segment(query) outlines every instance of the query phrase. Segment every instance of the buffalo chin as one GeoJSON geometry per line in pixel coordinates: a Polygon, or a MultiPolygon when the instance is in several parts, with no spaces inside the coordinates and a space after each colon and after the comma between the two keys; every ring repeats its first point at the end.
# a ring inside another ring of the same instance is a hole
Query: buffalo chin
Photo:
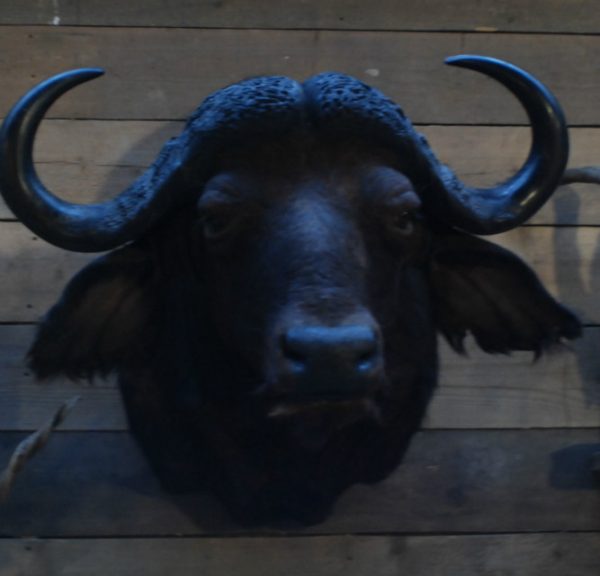
{"type": "Polygon", "coordinates": [[[492,189],[469,188],[441,163],[394,102],[357,79],[334,73],[318,74],[302,84],[280,76],[248,79],[214,93],[193,114],[182,133],[167,143],[152,165],[120,195],[103,203],[85,206],[64,201],[43,186],[33,167],[35,133],[48,107],[65,91],[100,74],[96,69],[75,70],[52,78],[30,91],[9,113],[0,132],[0,191],[15,214],[35,235],[66,250],[107,253],[76,274],[41,324],[28,358],[38,379],[65,375],[73,379],[116,372],[133,434],[168,490],[209,489],[243,522],[266,523],[275,518],[292,518],[307,524],[324,520],[338,496],[352,484],[381,481],[395,470],[426,411],[438,374],[436,333],[441,333],[458,353],[469,333],[484,352],[544,351],[554,342],[580,335],[578,318],[552,298],[531,269],[512,253],[475,236],[515,229],[538,210],[560,183],[568,155],[567,125],[557,100],[534,78],[505,61],[463,55],[448,62],[485,73],[509,88],[525,107],[532,124],[532,146],[527,160],[515,175],[492,189]],[[256,391],[257,378],[266,385],[256,391]]]}
{"type": "Polygon", "coordinates": [[[380,422],[381,416],[380,411],[375,401],[368,397],[340,399],[317,399],[282,401],[273,405],[268,412],[268,418],[288,425],[291,434],[301,447],[312,451],[322,449],[334,435],[359,422],[369,421],[376,424],[380,422]]]}

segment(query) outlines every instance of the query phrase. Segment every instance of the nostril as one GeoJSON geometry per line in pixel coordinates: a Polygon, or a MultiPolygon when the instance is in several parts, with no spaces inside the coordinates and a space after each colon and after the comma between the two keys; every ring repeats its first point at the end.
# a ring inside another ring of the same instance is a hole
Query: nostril
{"type": "Polygon", "coordinates": [[[337,365],[345,365],[351,370],[367,371],[376,365],[380,357],[379,342],[376,331],[369,326],[357,326],[326,327],[316,326],[304,326],[291,328],[280,337],[280,348],[283,359],[298,366],[319,365],[323,367],[337,365]]]}
{"type": "Polygon", "coordinates": [[[306,366],[309,360],[309,350],[297,336],[288,332],[280,337],[280,347],[283,358],[288,362],[288,366],[296,371],[301,370],[306,366]]]}
{"type": "Polygon", "coordinates": [[[285,356],[291,359],[300,360],[305,359],[307,352],[306,347],[300,339],[291,331],[281,336],[280,341],[281,348],[285,356]]]}
{"type": "Polygon", "coordinates": [[[369,325],[356,325],[326,326],[312,325],[292,326],[279,336],[278,384],[284,386],[296,395],[310,397],[316,395],[322,396],[363,394],[377,385],[380,380],[383,363],[380,340],[377,331],[369,325]]]}
{"type": "Polygon", "coordinates": [[[377,347],[375,344],[370,350],[362,352],[358,357],[356,363],[356,368],[362,372],[366,372],[372,369],[377,363],[378,359],[378,354],[377,347]]]}

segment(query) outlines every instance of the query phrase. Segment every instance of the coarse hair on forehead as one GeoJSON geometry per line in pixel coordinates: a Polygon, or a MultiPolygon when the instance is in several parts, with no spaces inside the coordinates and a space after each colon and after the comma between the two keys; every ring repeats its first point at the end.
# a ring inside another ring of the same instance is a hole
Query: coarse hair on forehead
{"type": "Polygon", "coordinates": [[[245,139],[231,145],[217,156],[214,167],[214,173],[233,169],[254,174],[262,174],[272,178],[291,176],[297,171],[328,172],[333,168],[348,169],[373,163],[382,163],[400,169],[409,169],[411,163],[407,161],[408,156],[398,155],[398,151],[356,135],[349,135],[341,139],[329,133],[324,133],[304,125],[291,130],[284,134],[264,136],[250,141],[245,139]]]}
{"type": "MultiPolygon", "coordinates": [[[[398,105],[375,88],[345,74],[325,73],[314,76],[302,83],[280,76],[250,79],[226,87],[209,96],[192,115],[181,134],[167,142],[153,163],[133,183],[112,199],[92,205],[80,205],[63,200],[47,188],[35,174],[32,157],[36,131],[49,106],[68,90],[101,74],[99,69],[73,70],[53,77],[33,88],[11,110],[3,123],[0,139],[4,152],[0,158],[0,188],[7,204],[21,221],[40,237],[64,249],[83,252],[101,252],[135,240],[154,228],[162,219],[190,202],[202,182],[215,172],[215,162],[228,150],[245,140],[248,147],[255,146],[265,138],[281,137],[305,125],[329,139],[333,153],[337,150],[336,143],[359,137],[368,145],[385,146],[393,150],[437,217],[452,227],[476,234],[495,234],[516,227],[536,212],[555,190],[563,174],[568,156],[568,137],[564,115],[556,98],[535,78],[507,62],[479,56],[465,55],[451,59],[449,63],[478,71],[494,78],[511,91],[525,108],[532,125],[533,137],[529,157],[515,174],[497,186],[489,188],[475,188],[466,185],[446,166],[437,159],[425,139],[417,133],[398,105]]],[[[292,162],[318,158],[317,153],[288,143],[287,158],[292,162]]]]}

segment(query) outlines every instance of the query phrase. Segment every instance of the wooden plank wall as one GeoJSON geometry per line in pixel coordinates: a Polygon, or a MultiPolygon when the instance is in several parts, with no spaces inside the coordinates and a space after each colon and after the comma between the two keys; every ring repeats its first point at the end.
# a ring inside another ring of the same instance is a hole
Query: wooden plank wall
{"type": "MultiPolygon", "coordinates": [[[[490,358],[472,349],[469,358],[457,358],[442,345],[442,381],[423,430],[417,437],[403,466],[379,486],[353,488],[343,496],[330,520],[309,529],[267,529],[244,531],[232,524],[218,504],[205,495],[174,497],[161,493],[129,435],[117,391],[111,381],[85,386],[62,381],[42,386],[33,381],[22,361],[39,317],[55,299],[68,277],[90,258],[49,247],[17,223],[4,205],[0,206],[0,458],[1,467],[20,438],[43,423],[62,401],[78,393],[83,399],[62,429],[22,475],[10,500],[0,510],[0,575],[192,575],[345,574],[596,576],[600,571],[600,485],[591,474],[591,456],[600,450],[600,189],[581,185],[562,188],[528,226],[497,238],[530,262],[553,293],[576,310],[586,323],[585,336],[568,350],[533,363],[529,354],[490,358]]],[[[345,71],[373,84],[398,101],[441,156],[472,184],[489,184],[506,176],[522,161],[529,145],[524,114],[502,88],[472,72],[444,67],[443,57],[459,53],[478,53],[507,59],[534,73],[554,91],[564,105],[571,128],[573,165],[600,163],[600,12],[594,0],[444,0],[371,0],[311,0],[289,3],[272,0],[170,0],[4,0],[0,5],[0,116],[32,84],[65,68],[104,66],[107,75],[69,94],[51,111],[41,130],[36,155],[42,180],[68,198],[89,201],[111,196],[138,175],[199,102],[214,89],[249,75],[284,74],[300,79],[324,70],[345,71]]]]}

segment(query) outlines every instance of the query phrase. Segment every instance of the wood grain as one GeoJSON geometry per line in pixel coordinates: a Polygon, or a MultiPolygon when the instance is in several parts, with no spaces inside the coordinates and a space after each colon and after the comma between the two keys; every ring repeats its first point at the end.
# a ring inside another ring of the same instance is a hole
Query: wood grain
{"type": "MultiPolygon", "coordinates": [[[[331,517],[322,524],[301,530],[288,526],[265,527],[253,533],[276,535],[281,529],[292,530],[294,534],[423,534],[600,531],[600,491],[591,473],[591,456],[600,449],[598,430],[552,430],[547,431],[427,431],[416,435],[404,463],[386,480],[374,486],[354,486],[339,499],[331,517]]],[[[47,447],[32,461],[21,475],[0,515],[0,535],[14,537],[35,535],[39,537],[138,537],[220,535],[244,534],[249,532],[234,524],[218,503],[207,494],[170,495],[161,491],[132,439],[126,433],[57,433],[47,447]]],[[[5,462],[22,434],[0,433],[0,461],[5,462]]]]}
{"type": "MultiPolygon", "coordinates": [[[[161,491],[129,434],[118,391],[110,380],[87,386],[62,380],[42,385],[34,383],[22,359],[36,327],[2,322],[35,322],[59,294],[65,281],[90,258],[48,247],[16,223],[1,222],[0,237],[0,463],[4,462],[25,431],[38,427],[66,399],[78,393],[83,398],[63,428],[20,477],[12,499],[0,509],[0,575],[5,576],[157,576],[164,573],[249,576],[270,574],[464,576],[597,576],[600,563],[600,486],[590,475],[591,456],[600,450],[600,328],[588,328],[571,353],[553,355],[533,365],[528,353],[505,357],[487,356],[470,347],[468,358],[459,358],[442,345],[442,378],[423,431],[416,437],[404,464],[382,485],[351,488],[326,524],[303,530],[287,526],[247,530],[233,524],[219,504],[206,495],[168,495],[161,491]]],[[[431,142],[437,154],[472,185],[487,185],[503,179],[521,163],[529,141],[525,115],[504,89],[474,73],[443,67],[443,57],[458,53],[477,53],[505,58],[535,74],[557,94],[573,128],[571,164],[600,164],[600,12],[594,0],[446,0],[373,1],[327,0],[284,3],[271,0],[143,0],[6,0],[0,4],[0,118],[29,87],[54,73],[81,66],[104,66],[108,75],[64,96],[42,125],[36,155],[42,180],[69,200],[88,202],[112,196],[139,175],[204,97],[220,87],[253,74],[284,74],[301,80],[323,70],[340,70],[374,85],[396,100],[431,142]]],[[[497,239],[530,260],[554,293],[581,312],[586,322],[598,324],[600,206],[597,187],[577,185],[560,189],[528,227],[497,239]]],[[[0,221],[13,218],[0,202],[0,221]]]]}
{"type": "Polygon", "coordinates": [[[588,327],[581,340],[573,343],[571,351],[563,350],[544,356],[535,362],[530,353],[514,353],[510,356],[484,354],[474,345],[468,346],[468,357],[457,356],[442,342],[441,352],[440,385],[430,406],[425,424],[426,428],[547,428],[587,427],[600,427],[600,360],[597,352],[600,348],[600,330],[588,327]]]}
{"type": "MultiPolygon", "coordinates": [[[[600,311],[597,305],[597,295],[600,284],[600,266],[599,262],[600,228],[592,227],[569,227],[559,228],[537,226],[520,228],[494,237],[494,241],[514,251],[533,267],[549,291],[580,314],[585,322],[595,324],[600,322],[600,311]]],[[[1,222],[0,227],[0,276],[4,279],[0,286],[0,318],[5,322],[29,322],[38,320],[58,297],[66,283],[93,256],[63,251],[39,240],[18,222],[1,222]]]]}
{"type": "Polygon", "coordinates": [[[5,573],[32,576],[105,576],[109,567],[111,576],[163,576],[166,572],[181,576],[218,576],[234,574],[238,576],[269,576],[274,575],[301,576],[316,574],[320,576],[363,576],[367,574],[394,576],[404,573],[414,576],[459,574],[463,576],[495,576],[502,574],[538,576],[590,576],[599,566],[600,534],[508,534],[494,536],[365,536],[275,537],[204,538],[110,539],[72,540],[48,539],[0,540],[0,558],[5,573]]]}
{"type": "Polygon", "coordinates": [[[592,227],[535,227],[521,227],[507,233],[494,236],[493,240],[523,258],[535,271],[547,289],[561,301],[576,311],[585,322],[597,324],[600,318],[598,303],[600,263],[600,228],[592,227]]]}
{"type": "MultiPolygon", "coordinates": [[[[36,142],[35,155],[37,168],[41,178],[48,187],[67,200],[82,202],[94,202],[112,197],[125,188],[151,163],[167,140],[181,131],[183,124],[179,122],[141,121],[110,121],[50,120],[43,123],[36,142]]],[[[490,186],[502,181],[519,168],[526,157],[530,141],[530,130],[523,127],[427,126],[419,126],[418,130],[426,136],[440,160],[450,165],[467,184],[475,186],[490,186]]],[[[586,225],[600,225],[600,204],[597,200],[600,193],[599,186],[578,184],[559,189],[555,196],[530,222],[537,224],[586,225]]],[[[600,164],[600,129],[575,128],[571,130],[571,166],[600,164]]],[[[0,198],[0,219],[12,219],[12,214],[0,198]]]]}
{"type": "Polygon", "coordinates": [[[5,322],[26,322],[38,320],[56,300],[67,281],[86,263],[93,258],[89,255],[63,251],[40,240],[27,230],[20,223],[4,222],[0,224],[0,287],[0,318],[5,322]]]}
{"type": "Polygon", "coordinates": [[[563,104],[571,125],[594,126],[600,122],[600,107],[589,104],[600,101],[600,36],[501,34],[388,33],[333,31],[229,30],[141,28],[63,27],[9,27],[2,28],[0,36],[0,74],[4,80],[0,97],[0,115],[4,115],[17,98],[36,83],[57,72],[84,66],[103,66],[108,72],[107,77],[78,88],[50,110],[50,116],[62,118],[145,119],[181,119],[187,117],[205,96],[223,86],[252,75],[284,74],[301,80],[316,73],[331,70],[347,73],[373,84],[399,103],[414,122],[425,124],[525,124],[525,116],[514,99],[495,83],[472,72],[444,67],[443,61],[446,56],[462,53],[485,54],[509,60],[536,75],[552,89],[563,104]]]}
{"type": "Polygon", "coordinates": [[[0,404],[0,430],[36,430],[45,423],[62,403],[75,396],[80,396],[80,401],[60,429],[67,430],[127,430],[127,424],[119,392],[112,381],[97,379],[91,383],[83,382],[71,382],[65,379],[58,379],[43,383],[36,382],[24,359],[34,337],[35,325],[0,325],[0,396],[3,400],[0,404]]]}
{"type": "MultiPolygon", "coordinates": [[[[600,427],[600,358],[596,352],[600,347],[600,328],[588,328],[581,341],[575,342],[572,351],[557,352],[534,363],[530,353],[517,353],[510,357],[487,355],[470,346],[468,357],[459,357],[442,342],[441,356],[440,385],[430,406],[425,428],[436,429],[567,428],[600,427]]],[[[112,380],[97,380],[91,384],[75,383],[60,379],[47,383],[36,383],[24,363],[25,354],[33,338],[34,326],[0,326],[0,431],[30,431],[39,428],[66,399],[77,395],[82,398],[63,426],[62,430],[117,431],[127,430],[127,423],[119,392],[112,380]]]]}
{"type": "Polygon", "coordinates": [[[157,0],[137,0],[126,2],[115,0],[9,0],[0,7],[0,24],[22,24],[177,27],[226,28],[341,29],[392,30],[416,30],[427,31],[448,30],[519,31],[596,33],[600,25],[597,8],[593,0],[571,0],[567,2],[556,0],[483,0],[467,4],[460,0],[405,0],[401,3],[390,0],[375,0],[367,4],[358,0],[322,0],[318,2],[301,2],[283,3],[272,0],[255,0],[251,3],[241,0],[216,1],[206,0],[172,0],[167,3],[157,0]]]}

